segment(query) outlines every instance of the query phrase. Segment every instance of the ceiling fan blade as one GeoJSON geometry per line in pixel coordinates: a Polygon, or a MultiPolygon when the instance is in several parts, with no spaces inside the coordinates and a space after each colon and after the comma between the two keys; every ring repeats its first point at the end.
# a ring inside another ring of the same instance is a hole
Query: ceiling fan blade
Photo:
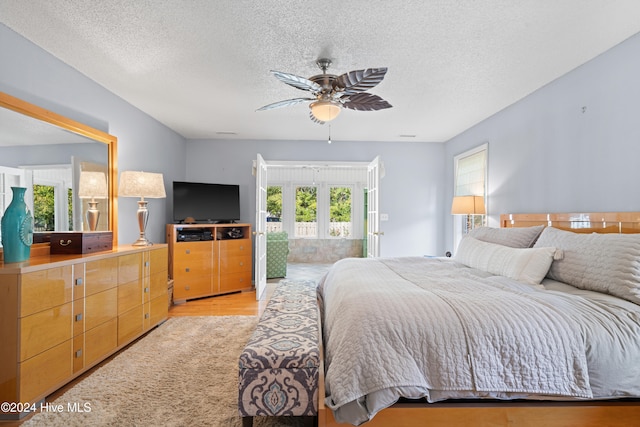
{"type": "Polygon", "coordinates": [[[376,95],[362,92],[351,95],[344,96],[340,99],[344,101],[343,107],[354,110],[361,111],[374,111],[393,107],[387,101],[376,95]]]}
{"type": "Polygon", "coordinates": [[[383,67],[379,68],[370,68],[368,69],[351,71],[341,75],[336,80],[335,88],[342,90],[347,94],[350,94],[362,92],[374,87],[382,81],[387,71],[387,67],[383,67]]]}
{"type": "Polygon", "coordinates": [[[256,110],[257,111],[267,110],[284,107],[298,104],[303,102],[314,101],[317,99],[313,98],[294,98],[291,99],[280,101],[270,104],[264,106],[256,110]]]}
{"type": "Polygon", "coordinates": [[[310,91],[313,93],[317,93],[321,91],[322,87],[318,84],[308,79],[302,77],[287,73],[272,70],[271,73],[277,78],[283,82],[298,89],[303,90],[310,91]]]}

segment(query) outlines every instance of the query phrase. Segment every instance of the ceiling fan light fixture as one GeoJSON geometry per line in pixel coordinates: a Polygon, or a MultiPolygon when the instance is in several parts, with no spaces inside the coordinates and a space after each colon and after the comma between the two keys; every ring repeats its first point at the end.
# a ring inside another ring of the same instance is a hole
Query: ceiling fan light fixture
{"type": "Polygon", "coordinates": [[[297,104],[303,102],[310,102],[310,109],[309,116],[312,121],[320,125],[333,120],[339,115],[342,108],[358,111],[374,111],[393,107],[388,102],[376,95],[365,92],[374,87],[382,81],[387,71],[387,67],[370,68],[359,70],[350,71],[341,75],[328,74],[327,70],[331,63],[330,59],[322,58],[316,61],[323,73],[307,78],[274,70],[270,71],[277,79],[294,88],[308,92],[311,96],[290,99],[269,104],[257,109],[260,111],[273,109],[297,104]]]}
{"type": "Polygon", "coordinates": [[[321,121],[326,122],[330,121],[336,118],[339,114],[341,110],[340,104],[334,101],[326,100],[320,100],[310,104],[310,108],[315,118],[321,121]]]}

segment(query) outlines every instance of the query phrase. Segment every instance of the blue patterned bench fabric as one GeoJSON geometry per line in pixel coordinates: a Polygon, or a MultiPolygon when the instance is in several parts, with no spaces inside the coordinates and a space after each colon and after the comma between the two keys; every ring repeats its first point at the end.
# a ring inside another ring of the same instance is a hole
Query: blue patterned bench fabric
{"type": "Polygon", "coordinates": [[[277,286],[254,332],[239,358],[239,412],[241,416],[316,416],[318,409],[318,384],[320,360],[316,283],[312,281],[281,281],[277,286]]]}

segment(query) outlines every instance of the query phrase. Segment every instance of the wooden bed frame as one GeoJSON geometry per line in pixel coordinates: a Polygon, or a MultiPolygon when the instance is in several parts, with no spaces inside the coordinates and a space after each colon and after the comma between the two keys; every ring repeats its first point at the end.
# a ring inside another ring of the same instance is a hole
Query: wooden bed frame
{"type": "MultiPolygon", "coordinates": [[[[570,426],[581,427],[624,427],[640,425],[640,399],[633,400],[603,401],[598,400],[561,402],[545,401],[477,401],[461,403],[448,402],[429,404],[397,404],[381,411],[370,421],[363,425],[370,427],[425,427],[432,426],[465,427],[469,426],[566,427],[570,426]]],[[[576,232],[623,233],[640,233],[640,212],[609,212],[605,213],[509,214],[500,215],[500,227],[525,227],[537,225],[551,226],[576,232]]],[[[332,411],[324,405],[325,394],[323,368],[320,375],[318,427],[344,426],[349,424],[336,423],[332,411]]]]}

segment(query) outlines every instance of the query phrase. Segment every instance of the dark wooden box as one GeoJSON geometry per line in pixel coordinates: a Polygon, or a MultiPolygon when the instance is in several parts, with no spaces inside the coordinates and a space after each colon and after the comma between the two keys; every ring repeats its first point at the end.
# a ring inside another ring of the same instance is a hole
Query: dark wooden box
{"type": "Polygon", "coordinates": [[[50,254],[83,254],[111,250],[113,243],[113,236],[111,231],[94,232],[51,232],[50,249],[50,254]]]}

